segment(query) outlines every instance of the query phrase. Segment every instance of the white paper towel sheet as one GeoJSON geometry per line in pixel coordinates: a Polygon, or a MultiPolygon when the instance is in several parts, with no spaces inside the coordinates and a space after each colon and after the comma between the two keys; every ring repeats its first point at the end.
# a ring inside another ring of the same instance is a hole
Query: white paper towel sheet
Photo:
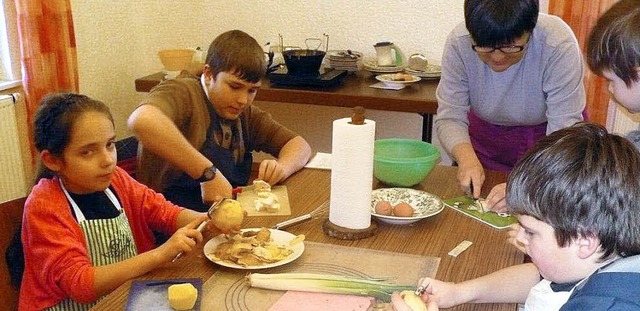
{"type": "Polygon", "coordinates": [[[333,224],[350,229],[367,229],[371,223],[371,215],[370,211],[373,174],[373,163],[375,132],[375,122],[367,119],[363,125],[350,124],[352,118],[344,118],[333,121],[333,125],[331,173],[331,189],[329,219],[333,224]]]}

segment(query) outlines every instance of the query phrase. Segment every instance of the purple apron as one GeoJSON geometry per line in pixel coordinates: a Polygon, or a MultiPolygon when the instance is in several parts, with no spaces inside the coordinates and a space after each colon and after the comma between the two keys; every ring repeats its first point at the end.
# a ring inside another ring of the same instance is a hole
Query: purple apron
{"type": "MultiPolygon", "coordinates": [[[[513,168],[518,160],[523,157],[527,150],[531,148],[538,140],[546,136],[546,132],[547,122],[541,124],[529,126],[502,126],[492,124],[481,119],[471,111],[468,113],[469,127],[469,132],[472,145],[481,163],[485,169],[510,172],[513,168]]],[[[589,120],[588,112],[585,107],[582,114],[584,120],[589,120]]]]}
{"type": "Polygon", "coordinates": [[[485,169],[492,170],[510,172],[518,160],[534,145],[536,141],[546,136],[547,123],[529,126],[504,126],[492,124],[481,119],[471,111],[468,114],[470,139],[477,156],[485,169]]]}

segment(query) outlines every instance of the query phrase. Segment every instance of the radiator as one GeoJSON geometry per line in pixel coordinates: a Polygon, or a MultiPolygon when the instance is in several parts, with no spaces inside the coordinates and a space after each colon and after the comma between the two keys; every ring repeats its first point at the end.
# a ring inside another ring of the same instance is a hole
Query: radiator
{"type": "Polygon", "coordinates": [[[0,95],[0,202],[12,200],[26,195],[26,184],[23,161],[21,152],[16,115],[15,102],[19,100],[24,100],[20,94],[17,93],[12,95],[0,95]]]}

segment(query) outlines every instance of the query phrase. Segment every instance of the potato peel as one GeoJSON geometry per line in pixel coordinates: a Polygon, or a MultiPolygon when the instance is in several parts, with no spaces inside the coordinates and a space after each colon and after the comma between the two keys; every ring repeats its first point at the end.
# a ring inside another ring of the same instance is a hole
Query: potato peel
{"type": "Polygon", "coordinates": [[[270,230],[266,228],[262,228],[258,231],[247,231],[240,233],[230,234],[226,235],[227,241],[219,244],[211,255],[217,260],[224,261],[246,267],[249,266],[258,266],[277,262],[286,258],[293,253],[292,246],[304,240],[304,235],[300,235],[290,241],[289,245],[279,245],[272,240],[270,230]]]}

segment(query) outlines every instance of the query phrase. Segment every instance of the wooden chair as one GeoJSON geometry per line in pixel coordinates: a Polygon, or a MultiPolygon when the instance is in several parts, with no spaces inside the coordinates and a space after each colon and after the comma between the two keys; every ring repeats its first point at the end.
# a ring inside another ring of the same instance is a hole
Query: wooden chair
{"type": "Polygon", "coordinates": [[[0,203],[0,229],[2,233],[0,235],[0,250],[2,250],[2,260],[0,260],[0,300],[3,304],[2,309],[11,310],[17,310],[19,288],[14,288],[11,284],[11,280],[6,261],[5,260],[4,255],[11,240],[15,232],[20,228],[22,219],[24,203],[25,203],[26,197],[22,197],[8,202],[0,203]]]}

